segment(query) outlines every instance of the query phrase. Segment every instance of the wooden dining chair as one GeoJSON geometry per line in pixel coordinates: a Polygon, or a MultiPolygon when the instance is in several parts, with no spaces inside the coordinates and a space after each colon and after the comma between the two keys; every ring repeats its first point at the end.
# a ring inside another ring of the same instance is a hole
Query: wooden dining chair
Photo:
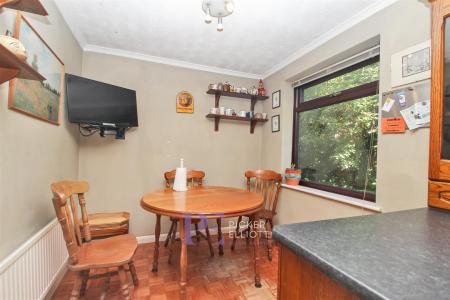
{"type": "Polygon", "coordinates": [[[243,216],[239,216],[235,233],[232,244],[231,249],[234,250],[237,236],[246,236],[248,242],[251,223],[253,221],[258,222],[262,219],[264,221],[265,231],[265,236],[267,240],[268,255],[268,259],[272,261],[272,243],[271,239],[273,224],[273,218],[276,214],[276,211],[279,193],[281,187],[282,177],[279,173],[269,170],[258,170],[254,171],[246,171],[245,176],[247,180],[247,190],[262,194],[264,201],[264,208],[258,213],[256,218],[254,219],[250,216],[246,216],[249,220],[247,227],[241,230],[240,225],[243,216]]]}
{"type": "Polygon", "coordinates": [[[84,296],[88,279],[92,278],[107,277],[118,274],[121,284],[121,290],[122,294],[125,299],[130,299],[129,287],[127,278],[126,269],[130,271],[134,286],[138,286],[138,280],[135,268],[132,259],[137,247],[137,241],[134,235],[126,234],[92,241],[89,226],[88,214],[86,207],[85,194],[89,189],[88,182],[62,181],[51,184],[51,189],[53,193],[53,203],[58,220],[61,226],[69,255],[69,269],[77,273],[70,299],[74,300],[84,296]],[[89,276],[90,271],[104,268],[117,268],[117,271],[101,273],[89,276]],[[78,208],[73,196],[77,196],[79,206],[81,213],[81,220],[78,216],[78,208]],[[81,230],[81,222],[85,230],[81,230]]]}
{"type": "MultiPolygon", "coordinates": [[[[173,250],[173,245],[176,239],[177,228],[179,219],[170,217],[171,225],[168,234],[165,241],[165,247],[169,246],[169,253],[168,262],[171,263],[171,261],[173,250]]],[[[197,242],[200,242],[202,236],[208,243],[210,251],[210,255],[214,257],[214,251],[212,246],[208,224],[205,224],[205,235],[199,229],[199,224],[201,220],[190,220],[193,225],[194,223],[197,242]]],[[[187,182],[188,186],[202,186],[203,182],[203,178],[205,177],[205,172],[196,170],[187,170],[187,182]]],[[[172,170],[164,173],[164,177],[166,182],[166,188],[172,188],[175,178],[176,170],[172,170]]]]}

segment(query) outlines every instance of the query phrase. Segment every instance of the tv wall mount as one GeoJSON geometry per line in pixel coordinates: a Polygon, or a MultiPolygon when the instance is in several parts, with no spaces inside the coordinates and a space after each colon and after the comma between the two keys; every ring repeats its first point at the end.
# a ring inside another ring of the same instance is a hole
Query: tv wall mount
{"type": "Polygon", "coordinates": [[[116,139],[120,139],[124,140],[126,131],[131,127],[128,123],[120,123],[116,124],[112,123],[105,123],[97,124],[93,123],[85,124],[79,123],[79,131],[81,135],[86,137],[91,136],[99,131],[100,136],[103,137],[110,135],[114,135],[116,139]]]}

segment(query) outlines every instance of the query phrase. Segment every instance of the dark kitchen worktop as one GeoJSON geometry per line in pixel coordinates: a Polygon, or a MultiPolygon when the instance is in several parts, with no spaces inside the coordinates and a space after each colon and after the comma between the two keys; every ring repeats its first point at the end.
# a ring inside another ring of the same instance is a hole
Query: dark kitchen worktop
{"type": "Polygon", "coordinates": [[[425,208],[367,216],[294,224],[280,225],[273,227],[273,238],[299,255],[307,259],[335,280],[355,293],[365,299],[450,299],[450,213],[445,211],[425,208]]]}

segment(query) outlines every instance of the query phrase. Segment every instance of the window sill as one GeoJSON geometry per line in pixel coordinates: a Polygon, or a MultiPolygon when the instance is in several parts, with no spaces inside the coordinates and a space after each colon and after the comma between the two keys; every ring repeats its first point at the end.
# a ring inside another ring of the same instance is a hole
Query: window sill
{"type": "Polygon", "coordinates": [[[285,184],[282,184],[282,187],[285,188],[302,192],[309,194],[318,196],[327,199],[359,207],[370,210],[376,212],[382,212],[382,208],[375,203],[368,201],[363,200],[356,198],[342,195],[321,190],[303,186],[299,185],[300,186],[293,186],[285,184]]]}

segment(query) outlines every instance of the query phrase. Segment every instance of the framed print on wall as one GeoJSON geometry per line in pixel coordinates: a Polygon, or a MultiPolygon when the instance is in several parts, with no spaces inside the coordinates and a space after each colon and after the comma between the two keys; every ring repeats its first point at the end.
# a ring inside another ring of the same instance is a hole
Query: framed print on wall
{"type": "Polygon", "coordinates": [[[427,79],[431,77],[431,42],[429,39],[428,41],[421,43],[396,53],[391,57],[391,83],[392,87],[400,86],[427,79]]]}
{"type": "Polygon", "coordinates": [[[272,93],[272,109],[274,109],[280,107],[281,103],[280,104],[281,98],[281,91],[279,90],[277,91],[272,93]]]}
{"type": "Polygon", "coordinates": [[[24,46],[27,52],[27,63],[47,79],[42,81],[20,79],[18,78],[10,81],[9,89],[8,108],[56,125],[60,125],[61,106],[64,87],[64,64],[25,18],[18,12],[16,19],[15,38],[20,40],[24,46]]]}
{"type": "Polygon", "coordinates": [[[276,116],[272,116],[271,120],[272,132],[276,132],[280,131],[280,115],[274,115],[276,116]]]}
{"type": "Polygon", "coordinates": [[[179,113],[191,113],[191,115],[194,111],[194,99],[193,95],[189,92],[185,91],[181,91],[183,92],[178,93],[176,99],[176,112],[179,113]]]}

